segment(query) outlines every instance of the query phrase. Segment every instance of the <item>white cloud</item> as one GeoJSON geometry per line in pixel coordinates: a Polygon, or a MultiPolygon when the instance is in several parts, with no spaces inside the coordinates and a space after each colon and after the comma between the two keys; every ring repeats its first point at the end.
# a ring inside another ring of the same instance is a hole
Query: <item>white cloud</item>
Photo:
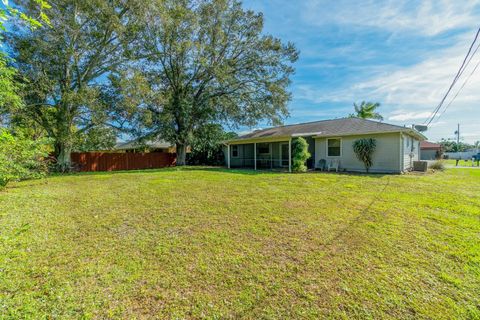
{"type": "MultiPolygon", "coordinates": [[[[353,101],[367,100],[378,101],[382,103],[381,111],[389,121],[403,125],[406,121],[411,122],[422,123],[429,118],[433,109],[438,105],[449,86],[461,63],[471,42],[472,34],[469,33],[457,39],[450,48],[434,52],[422,62],[408,67],[403,68],[392,66],[385,68],[384,73],[376,74],[369,79],[337,90],[328,91],[309,85],[300,85],[295,87],[295,97],[308,100],[317,103],[342,102],[349,107],[353,101]]],[[[453,131],[457,123],[461,123],[471,132],[478,132],[464,137],[466,142],[472,142],[480,138],[480,113],[478,109],[480,101],[480,70],[478,68],[459,95],[447,110],[442,108],[440,112],[441,117],[433,122],[427,134],[432,140],[438,140],[453,131]]],[[[445,107],[480,60],[480,49],[450,94],[444,105],[445,107]]]]}
{"type": "MultiPolygon", "coordinates": [[[[362,83],[356,84],[355,89],[362,91],[369,91],[371,94],[385,97],[384,103],[388,103],[417,105],[419,107],[428,107],[432,109],[438,104],[448,88],[464,57],[471,40],[462,39],[455,44],[453,48],[441,51],[433,55],[422,62],[413,66],[397,70],[362,83]]],[[[480,101],[480,90],[478,90],[480,83],[480,72],[476,72],[469,80],[467,84],[453,104],[462,104],[476,102],[480,101]]],[[[452,97],[480,59],[480,52],[474,58],[455,87],[450,97],[452,97]]]]}
{"type": "Polygon", "coordinates": [[[467,132],[468,133],[462,133],[460,134],[464,137],[470,138],[471,137],[480,137],[480,133],[479,132],[475,132],[471,133],[467,132]]]}
{"type": "Polygon", "coordinates": [[[338,0],[334,1],[326,0],[309,0],[304,2],[303,18],[308,23],[315,25],[322,25],[337,24],[364,27],[372,27],[384,29],[394,32],[410,31],[430,36],[454,29],[475,26],[478,22],[478,18],[473,13],[480,4],[478,0],[463,1],[453,0],[425,0],[414,3],[407,1],[375,1],[371,0],[361,1],[338,0]]]}
{"type": "Polygon", "coordinates": [[[352,91],[347,89],[333,90],[328,91],[324,89],[320,89],[311,85],[305,84],[301,85],[294,86],[295,98],[307,100],[314,103],[331,102],[342,102],[349,101],[350,105],[354,100],[354,96],[352,91]]]}
{"type": "Polygon", "coordinates": [[[407,112],[405,113],[397,113],[388,117],[388,120],[395,121],[400,121],[413,120],[424,119],[428,118],[431,114],[431,112],[407,112]]]}
{"type": "MultiPolygon", "coordinates": [[[[423,0],[419,1],[399,0],[364,0],[360,1],[346,0],[305,0],[299,1],[267,0],[263,1],[245,0],[253,7],[264,12],[270,31],[296,43],[301,51],[301,59],[298,64],[298,77],[293,84],[294,99],[291,110],[292,118],[328,118],[348,115],[352,110],[352,102],[365,100],[382,102],[380,111],[389,122],[401,124],[423,123],[441,99],[457,71],[472,40],[480,19],[480,0],[423,0]],[[396,55],[395,50],[398,45],[402,46],[396,55]],[[404,66],[414,60],[421,62],[404,66]],[[379,48],[390,54],[382,55],[379,48]],[[376,41],[387,41],[378,46],[376,41]]],[[[461,131],[465,141],[472,142],[480,139],[480,71],[480,67],[455,101],[438,121],[434,121],[426,134],[431,140],[453,137],[458,122],[462,126],[461,131]]],[[[464,76],[468,75],[480,58],[480,49],[464,76]]],[[[454,95],[464,79],[462,78],[449,96],[454,95]]]]}

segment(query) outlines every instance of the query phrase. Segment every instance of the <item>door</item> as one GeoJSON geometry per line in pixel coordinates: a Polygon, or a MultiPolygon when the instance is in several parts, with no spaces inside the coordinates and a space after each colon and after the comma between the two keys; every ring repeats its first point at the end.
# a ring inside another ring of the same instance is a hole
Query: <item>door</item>
{"type": "Polygon", "coordinates": [[[288,167],[289,165],[289,144],[287,143],[281,143],[280,146],[280,163],[281,167],[288,167]]]}

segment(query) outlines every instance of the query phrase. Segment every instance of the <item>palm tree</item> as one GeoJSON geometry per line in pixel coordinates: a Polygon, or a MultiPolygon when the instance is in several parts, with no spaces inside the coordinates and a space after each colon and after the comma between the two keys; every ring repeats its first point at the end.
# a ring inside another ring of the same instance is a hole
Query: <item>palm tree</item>
{"type": "Polygon", "coordinates": [[[383,120],[383,117],[377,112],[375,110],[380,107],[380,103],[375,103],[362,101],[358,106],[355,102],[354,105],[355,113],[350,115],[352,117],[356,117],[364,119],[370,119],[383,120]]]}

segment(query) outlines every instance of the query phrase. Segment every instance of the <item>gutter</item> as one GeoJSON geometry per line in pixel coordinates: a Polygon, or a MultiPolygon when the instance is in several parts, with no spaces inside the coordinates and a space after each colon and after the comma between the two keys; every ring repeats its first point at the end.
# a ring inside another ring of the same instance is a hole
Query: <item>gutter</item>
{"type": "Polygon", "coordinates": [[[402,134],[406,133],[414,136],[420,139],[421,140],[427,140],[427,138],[421,134],[412,129],[408,130],[392,131],[385,132],[387,131],[370,132],[366,133],[356,133],[342,134],[338,134],[320,135],[312,137],[314,138],[323,138],[334,137],[355,136],[369,135],[382,134],[389,134],[402,133],[402,134]]]}
{"type": "Polygon", "coordinates": [[[258,142],[272,142],[283,141],[287,141],[293,136],[284,136],[264,137],[249,138],[241,139],[235,139],[224,141],[225,146],[226,145],[233,144],[242,144],[258,142]]]}
{"type": "Polygon", "coordinates": [[[427,138],[422,134],[412,129],[404,128],[407,130],[391,131],[382,131],[363,133],[336,134],[328,134],[322,135],[321,132],[302,133],[298,133],[290,135],[268,137],[240,138],[229,140],[221,142],[225,145],[236,144],[243,144],[259,142],[272,142],[287,141],[292,138],[310,136],[314,138],[342,137],[347,136],[360,136],[364,135],[385,134],[393,134],[397,133],[408,134],[417,138],[420,140],[427,140],[427,138]]]}

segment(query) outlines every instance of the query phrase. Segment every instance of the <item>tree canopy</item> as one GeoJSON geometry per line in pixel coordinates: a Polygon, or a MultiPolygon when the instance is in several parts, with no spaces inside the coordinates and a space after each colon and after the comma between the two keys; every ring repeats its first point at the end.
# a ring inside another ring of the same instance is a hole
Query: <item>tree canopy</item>
{"type": "Polygon", "coordinates": [[[444,152],[463,152],[471,149],[475,149],[479,147],[480,143],[478,141],[473,144],[466,143],[462,141],[461,140],[458,144],[456,140],[457,139],[441,139],[441,141],[437,143],[441,145],[444,152]]]}
{"type": "Polygon", "coordinates": [[[50,26],[50,20],[44,11],[49,9],[50,5],[44,0],[32,0],[31,5],[37,7],[37,12],[36,16],[30,16],[15,8],[8,4],[8,1],[3,1],[3,7],[0,3],[0,89],[0,125],[4,125],[4,121],[3,117],[7,114],[9,110],[19,108],[23,102],[19,94],[21,86],[15,79],[16,73],[16,69],[11,65],[12,61],[5,50],[4,39],[3,33],[6,31],[4,24],[7,20],[16,24],[23,23],[32,30],[34,30],[45,25],[50,26]]]}
{"type": "Polygon", "coordinates": [[[224,151],[225,151],[224,141],[237,137],[237,134],[233,132],[227,132],[218,124],[208,124],[199,128],[194,132],[194,137],[190,146],[190,152],[187,156],[187,163],[193,165],[225,165],[226,163],[224,151]]]}
{"type": "Polygon", "coordinates": [[[160,135],[177,146],[177,165],[185,164],[185,147],[192,142],[195,131],[206,124],[221,123],[233,126],[256,124],[261,118],[278,125],[288,115],[287,104],[291,97],[288,91],[290,76],[294,71],[292,66],[299,54],[292,43],[282,43],[279,39],[263,34],[263,14],[243,9],[240,2],[235,0],[166,0],[154,2],[147,15],[148,23],[142,33],[142,52],[146,58],[134,69],[125,70],[124,75],[117,77],[117,87],[122,93],[122,102],[131,116],[132,126],[143,134],[160,135]]]}
{"type": "Polygon", "coordinates": [[[360,104],[354,103],[354,107],[355,113],[350,115],[352,117],[356,117],[364,119],[368,119],[383,120],[383,116],[379,113],[375,111],[380,107],[380,103],[376,102],[378,103],[368,102],[362,101],[360,104]]]}
{"type": "MultiPolygon", "coordinates": [[[[109,117],[108,109],[109,105],[106,92],[110,84],[109,78],[121,68],[135,59],[138,45],[139,29],[144,22],[141,16],[144,8],[142,1],[100,0],[52,0],[49,11],[51,27],[38,29],[34,32],[22,31],[11,32],[8,37],[15,54],[16,63],[23,81],[23,88],[25,105],[15,116],[30,118],[47,133],[48,137],[53,139],[58,166],[62,169],[70,168],[70,154],[76,137],[96,126],[105,123],[109,117]]],[[[19,2],[27,15],[34,16],[38,13],[38,7],[26,0],[19,2]]]]}
{"type": "Polygon", "coordinates": [[[8,109],[10,121],[43,133],[52,140],[55,156],[59,170],[69,170],[71,151],[112,144],[111,131],[102,139],[102,133],[108,126],[127,130],[132,134],[146,138],[156,136],[175,144],[179,165],[185,164],[186,147],[200,140],[194,137],[210,126],[226,125],[232,128],[244,125],[253,126],[263,119],[272,124],[280,124],[288,114],[287,103],[292,98],[288,88],[298,52],[292,43],[286,43],[263,32],[263,14],[243,9],[240,0],[50,0],[19,0],[18,4],[25,17],[38,17],[46,23],[35,25],[36,30],[17,26],[8,31],[6,38],[12,51],[18,73],[0,60],[0,83],[5,90],[0,90],[0,108],[8,109]],[[48,8],[49,20],[42,12],[48,8]]]}

